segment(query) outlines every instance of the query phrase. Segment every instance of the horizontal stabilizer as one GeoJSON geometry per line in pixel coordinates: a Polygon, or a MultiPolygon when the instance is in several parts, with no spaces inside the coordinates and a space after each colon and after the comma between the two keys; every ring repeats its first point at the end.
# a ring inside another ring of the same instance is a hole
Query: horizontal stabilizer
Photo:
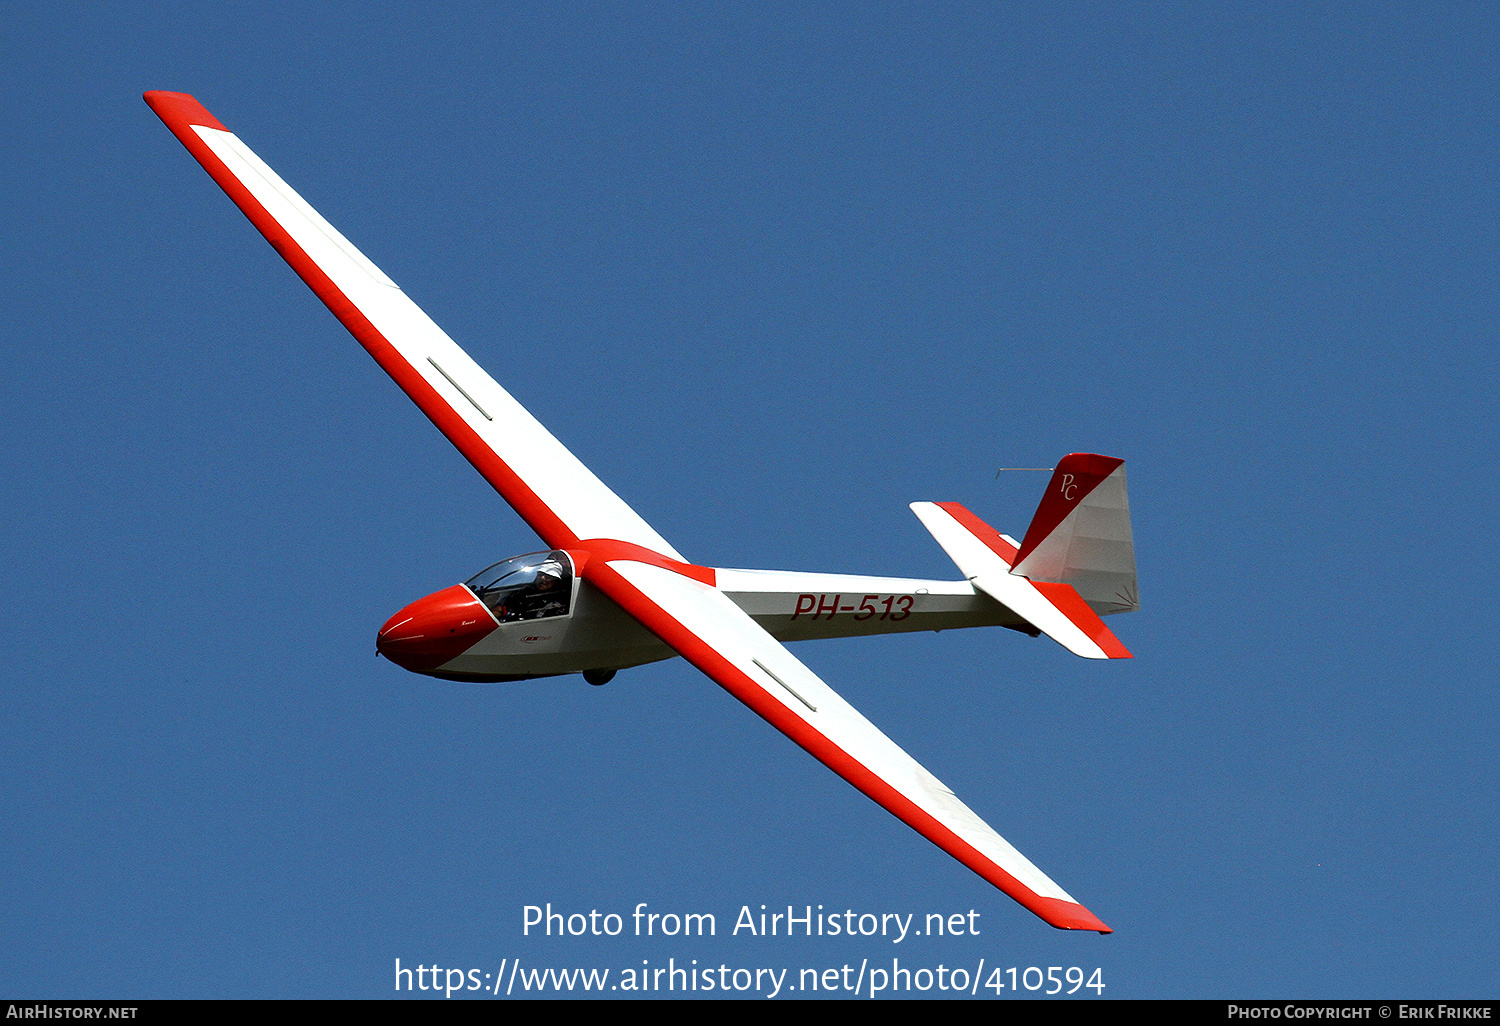
{"type": "Polygon", "coordinates": [[[1088,658],[1132,658],[1130,653],[1072,586],[1064,583],[1031,581],[1010,571],[1018,548],[959,503],[912,502],[911,509],[973,585],[1075,654],[1088,658]]]}

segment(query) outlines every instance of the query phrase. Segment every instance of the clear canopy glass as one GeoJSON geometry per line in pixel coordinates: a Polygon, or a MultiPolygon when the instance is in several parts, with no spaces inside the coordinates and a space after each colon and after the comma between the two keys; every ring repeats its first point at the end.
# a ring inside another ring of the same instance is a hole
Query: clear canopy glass
{"type": "Polygon", "coordinates": [[[573,577],[571,561],[565,551],[555,551],[520,555],[492,565],[464,582],[502,623],[562,616],[569,612],[573,577]]]}

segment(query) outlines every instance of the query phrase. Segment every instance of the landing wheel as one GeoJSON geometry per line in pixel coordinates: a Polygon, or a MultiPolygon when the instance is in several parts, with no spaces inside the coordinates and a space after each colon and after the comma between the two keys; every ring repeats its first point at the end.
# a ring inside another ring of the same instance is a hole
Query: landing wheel
{"type": "Polygon", "coordinates": [[[583,676],[586,682],[595,686],[601,686],[607,683],[615,676],[616,670],[612,669],[602,670],[592,669],[583,672],[583,676]]]}

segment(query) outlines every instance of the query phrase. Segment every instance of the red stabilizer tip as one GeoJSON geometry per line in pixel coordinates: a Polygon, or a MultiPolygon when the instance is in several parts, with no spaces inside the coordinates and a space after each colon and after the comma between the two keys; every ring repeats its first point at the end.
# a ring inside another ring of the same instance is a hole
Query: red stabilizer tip
{"type": "Polygon", "coordinates": [[[1051,603],[1098,645],[1108,658],[1133,658],[1133,656],[1070,584],[1033,581],[1033,586],[1051,603]]]}

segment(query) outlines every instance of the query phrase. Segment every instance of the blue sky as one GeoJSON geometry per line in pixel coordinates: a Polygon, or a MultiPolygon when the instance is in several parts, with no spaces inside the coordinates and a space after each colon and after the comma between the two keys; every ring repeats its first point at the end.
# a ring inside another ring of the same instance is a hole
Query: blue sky
{"type": "Polygon", "coordinates": [[[389,995],[395,966],[612,968],[666,963],[791,968],[875,964],[1099,967],[1107,997],[1492,996],[1498,988],[1495,630],[1487,626],[1497,488],[1481,465],[1495,438],[1497,28],[1492,5],[446,5],[436,13],[367,4],[122,4],[7,11],[0,74],[11,100],[0,120],[9,229],[0,241],[6,347],[0,597],[7,623],[0,725],[0,990],[17,997],[389,995]],[[539,543],[286,268],[139,99],[146,88],[191,92],[295,186],[687,557],[711,565],[957,577],[905,504],[956,499],[1011,534],[1024,531],[1045,478],[993,473],[1083,449],[1127,459],[1143,610],[1110,622],[1137,659],[1103,666],[1000,629],[798,645],[798,655],[1110,926],[1112,937],[1054,932],[872,804],[681,661],[626,671],[603,689],[569,678],[485,687],[431,681],[372,658],[375,629],[402,604],[539,543]],[[741,905],[884,913],[980,912],[978,937],[755,939],[727,935],[741,905]],[[548,902],[567,912],[714,912],[716,938],[523,938],[522,908],[548,902]]]}

